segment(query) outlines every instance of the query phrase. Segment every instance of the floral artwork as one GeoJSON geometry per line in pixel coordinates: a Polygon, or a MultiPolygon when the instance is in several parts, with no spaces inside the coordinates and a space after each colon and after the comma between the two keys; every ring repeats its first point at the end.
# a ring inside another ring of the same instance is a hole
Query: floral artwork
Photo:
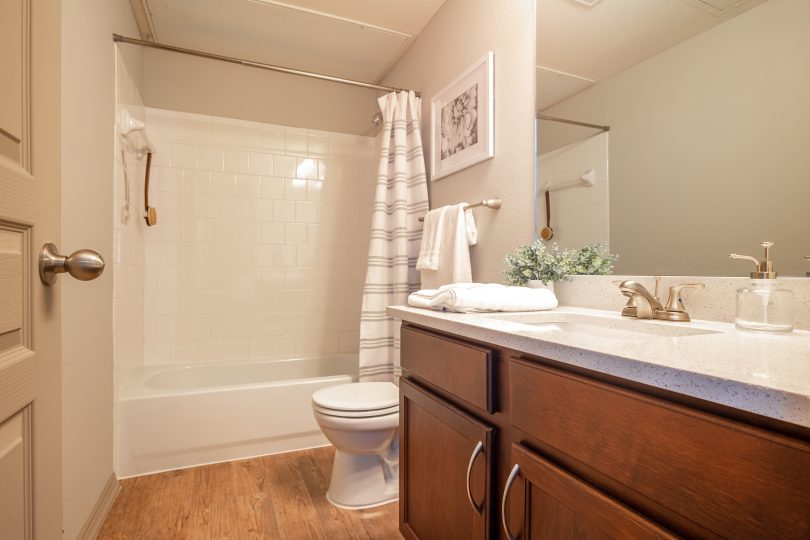
{"type": "Polygon", "coordinates": [[[431,179],[436,180],[449,175],[494,156],[494,97],[493,93],[494,77],[494,54],[490,51],[486,56],[470,67],[440,91],[435,94],[431,101],[431,179]]]}
{"type": "Polygon", "coordinates": [[[442,108],[441,133],[441,158],[444,159],[478,143],[478,84],[475,84],[442,108]]]}

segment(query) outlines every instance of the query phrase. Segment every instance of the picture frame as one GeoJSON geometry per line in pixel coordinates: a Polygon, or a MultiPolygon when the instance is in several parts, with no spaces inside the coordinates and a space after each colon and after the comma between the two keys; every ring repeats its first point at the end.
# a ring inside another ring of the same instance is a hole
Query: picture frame
{"type": "Polygon", "coordinates": [[[431,100],[431,180],[435,181],[488,159],[494,157],[494,53],[490,50],[485,56],[466,70],[433,96],[431,100]]]}

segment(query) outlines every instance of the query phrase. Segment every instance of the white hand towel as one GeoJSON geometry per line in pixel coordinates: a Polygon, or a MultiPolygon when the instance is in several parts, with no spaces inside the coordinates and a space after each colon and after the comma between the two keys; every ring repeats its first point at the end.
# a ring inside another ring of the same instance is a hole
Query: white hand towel
{"type": "Polygon", "coordinates": [[[428,211],[424,218],[424,223],[421,242],[420,249],[416,264],[416,269],[421,270],[437,270],[439,267],[445,216],[448,207],[444,207],[428,211]]]}
{"type": "MultiPolygon", "coordinates": [[[[436,288],[441,285],[463,282],[471,282],[472,278],[467,230],[467,219],[465,215],[465,203],[440,208],[443,212],[436,226],[436,235],[440,236],[440,241],[433,237],[433,226],[423,234],[422,247],[420,253],[432,254],[438,251],[438,266],[434,269],[425,264],[421,264],[417,260],[417,268],[421,270],[422,286],[427,289],[436,288]]],[[[426,261],[432,261],[426,257],[426,261]]]]}
{"type": "Polygon", "coordinates": [[[461,312],[520,311],[539,311],[555,309],[559,304],[553,291],[547,289],[533,289],[525,287],[515,287],[496,284],[475,284],[465,283],[445,286],[432,290],[422,290],[411,294],[408,299],[409,305],[416,307],[461,312]]]}

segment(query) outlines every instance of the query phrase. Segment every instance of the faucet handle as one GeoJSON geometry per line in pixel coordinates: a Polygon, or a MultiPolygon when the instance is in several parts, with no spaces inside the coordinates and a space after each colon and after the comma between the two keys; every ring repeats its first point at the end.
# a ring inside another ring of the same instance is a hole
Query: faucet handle
{"type": "Polygon", "coordinates": [[[686,312],[681,293],[684,288],[704,289],[706,284],[700,283],[689,283],[685,284],[681,284],[669,287],[669,294],[665,309],[671,312],[686,312]]]}

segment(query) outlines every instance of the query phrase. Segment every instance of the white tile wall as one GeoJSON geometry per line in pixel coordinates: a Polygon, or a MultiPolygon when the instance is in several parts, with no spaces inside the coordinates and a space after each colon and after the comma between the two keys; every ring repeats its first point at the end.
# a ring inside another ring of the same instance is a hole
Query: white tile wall
{"type": "Polygon", "coordinates": [[[146,108],[147,125],[157,144],[153,173],[151,203],[158,209],[158,225],[145,230],[143,249],[143,360],[145,364],[180,363],[258,359],[356,351],[376,164],[373,138],[363,137],[146,108]]]}

